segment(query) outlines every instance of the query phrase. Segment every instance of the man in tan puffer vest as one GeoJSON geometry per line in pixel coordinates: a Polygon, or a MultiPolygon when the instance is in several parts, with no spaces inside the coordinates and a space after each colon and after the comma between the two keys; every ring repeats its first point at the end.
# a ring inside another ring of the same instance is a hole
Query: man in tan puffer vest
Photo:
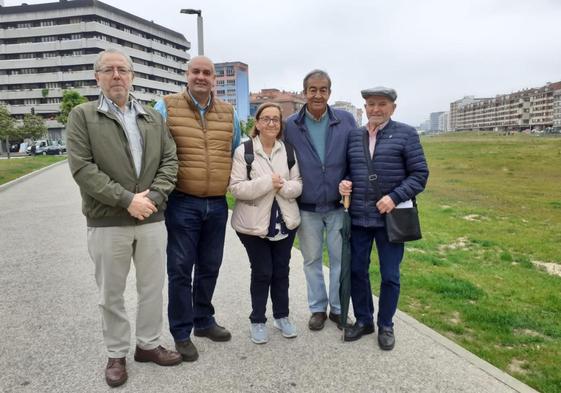
{"type": "Polygon", "coordinates": [[[228,341],[231,337],[230,331],[216,324],[212,299],[222,259],[228,210],[225,196],[232,164],[232,154],[240,140],[239,122],[233,106],[216,98],[213,92],[216,76],[213,62],[208,58],[200,55],[191,59],[186,69],[187,90],[166,96],[154,106],[164,117],[176,143],[179,166],[176,188],[170,195],[165,217],[168,234],[167,257],[169,289],[168,315],[171,334],[174,338],[177,350],[181,353],[185,361],[196,361],[199,353],[190,338],[193,328],[195,336],[206,337],[214,341],[228,341]],[[191,274],[195,266],[193,280],[191,274]]]}

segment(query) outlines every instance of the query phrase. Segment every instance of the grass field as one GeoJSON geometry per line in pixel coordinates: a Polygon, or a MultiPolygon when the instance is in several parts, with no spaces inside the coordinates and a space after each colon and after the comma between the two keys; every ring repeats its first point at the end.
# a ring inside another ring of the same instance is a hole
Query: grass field
{"type": "MultiPolygon", "coordinates": [[[[505,136],[489,133],[457,133],[422,138],[431,173],[427,188],[419,200],[424,240],[407,244],[406,256],[402,266],[402,286],[401,309],[486,360],[542,392],[561,392],[561,277],[550,275],[534,266],[533,261],[561,264],[561,138],[552,139],[525,135],[505,136]]],[[[378,292],[380,274],[374,262],[371,268],[372,287],[378,292]]]]}
{"type": "Polygon", "coordinates": [[[25,175],[39,169],[65,159],[67,157],[59,156],[34,156],[36,157],[13,158],[0,160],[0,185],[25,175]]]}
{"type": "MultiPolygon", "coordinates": [[[[408,243],[402,270],[402,293],[399,308],[412,316],[508,373],[542,392],[561,393],[561,277],[550,275],[534,266],[533,261],[561,264],[561,138],[550,138],[521,135],[502,136],[495,133],[448,133],[422,139],[431,173],[427,189],[418,199],[424,240],[408,243]]],[[[371,263],[372,290],[378,295],[379,275],[377,263],[371,263]]],[[[372,261],[378,261],[374,251],[372,261]]],[[[233,200],[230,196],[229,203],[232,208],[233,200]]]]}

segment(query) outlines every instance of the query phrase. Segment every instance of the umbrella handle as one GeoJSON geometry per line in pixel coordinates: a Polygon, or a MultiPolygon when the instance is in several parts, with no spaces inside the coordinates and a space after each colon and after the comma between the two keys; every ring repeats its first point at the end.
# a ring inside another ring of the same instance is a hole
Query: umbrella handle
{"type": "Polygon", "coordinates": [[[348,196],[343,196],[343,204],[345,209],[346,209],[347,211],[350,206],[350,196],[346,195],[348,196]]]}

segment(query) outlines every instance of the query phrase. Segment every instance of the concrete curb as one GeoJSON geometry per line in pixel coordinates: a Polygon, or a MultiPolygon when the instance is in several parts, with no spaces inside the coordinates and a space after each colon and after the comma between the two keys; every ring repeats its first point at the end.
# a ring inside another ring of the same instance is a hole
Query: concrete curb
{"type": "Polygon", "coordinates": [[[30,173],[15,179],[2,185],[0,185],[0,192],[1,192],[17,184],[35,176],[45,171],[62,164],[67,162],[67,159],[60,161],[32,172],[30,173]]]}

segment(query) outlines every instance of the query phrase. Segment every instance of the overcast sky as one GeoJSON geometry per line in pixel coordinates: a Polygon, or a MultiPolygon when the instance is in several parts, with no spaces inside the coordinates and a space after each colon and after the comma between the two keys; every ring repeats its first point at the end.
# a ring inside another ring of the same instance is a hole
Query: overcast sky
{"type": "MultiPolygon", "coordinates": [[[[249,64],[250,90],[257,91],[263,88],[277,88],[287,90],[301,90],[302,78],[310,69],[321,68],[330,73],[333,83],[330,102],[337,100],[349,101],[362,107],[361,89],[378,85],[394,87],[398,94],[398,105],[394,119],[416,125],[428,118],[430,112],[449,110],[449,103],[466,95],[493,96],[561,80],[561,0],[422,0],[346,0],[280,0],[276,1],[256,0],[161,0],[104,0],[109,4],[182,33],[192,44],[191,55],[197,55],[196,16],[179,14],[181,8],[202,9],[204,21],[205,54],[215,61],[241,61],[249,64]]],[[[21,1],[5,0],[5,6],[20,5],[21,1]]],[[[31,4],[46,1],[25,0],[31,4]]]]}

